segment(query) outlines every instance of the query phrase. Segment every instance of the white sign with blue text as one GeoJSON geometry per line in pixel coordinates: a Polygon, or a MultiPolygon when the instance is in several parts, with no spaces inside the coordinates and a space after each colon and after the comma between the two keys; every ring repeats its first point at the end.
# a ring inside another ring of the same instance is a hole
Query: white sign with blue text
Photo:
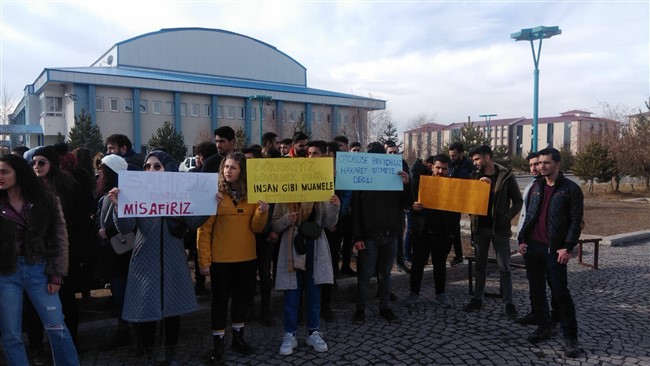
{"type": "Polygon", "coordinates": [[[357,153],[341,152],[337,152],[336,159],[335,190],[363,190],[386,191],[399,191],[403,190],[403,183],[402,178],[397,173],[402,170],[402,155],[392,154],[357,153]]]}

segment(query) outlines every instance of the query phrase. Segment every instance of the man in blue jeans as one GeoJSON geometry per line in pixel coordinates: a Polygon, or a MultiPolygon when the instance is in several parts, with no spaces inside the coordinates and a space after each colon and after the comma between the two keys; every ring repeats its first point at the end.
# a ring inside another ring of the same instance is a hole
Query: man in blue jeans
{"type": "Polygon", "coordinates": [[[493,245],[500,273],[500,284],[502,289],[506,315],[511,318],[516,318],[518,314],[513,303],[513,296],[511,272],[509,263],[510,257],[511,220],[520,212],[523,202],[522,196],[515,178],[510,170],[494,162],[491,148],[485,144],[472,149],[469,154],[477,170],[470,178],[485,182],[490,185],[490,191],[487,215],[471,215],[471,230],[476,259],[476,286],[474,296],[463,309],[468,312],[482,310],[486,278],[488,257],[490,242],[493,245]]]}
{"type": "MultiPolygon", "coordinates": [[[[394,321],[398,319],[389,307],[390,285],[390,276],[397,250],[398,236],[402,235],[403,231],[404,210],[412,205],[413,200],[407,172],[400,170],[397,174],[402,178],[403,186],[403,191],[353,191],[352,206],[353,228],[353,243],[359,254],[359,259],[361,263],[358,282],[358,298],[353,320],[356,324],[365,322],[365,309],[367,305],[370,279],[377,268],[379,276],[378,281],[380,304],[380,315],[388,321],[394,321]]],[[[385,149],[379,142],[368,145],[368,153],[385,154],[385,149]]]]}
{"type": "Polygon", "coordinates": [[[551,320],[546,295],[546,273],[550,274],[552,296],[560,312],[560,323],[565,342],[565,356],[573,358],[578,357],[580,350],[577,335],[577,323],[574,304],[568,286],[567,265],[581,234],[584,206],[582,191],[576,183],[566,178],[560,171],[561,161],[560,152],[553,148],[547,148],[538,152],[538,169],[540,176],[530,190],[525,221],[518,237],[519,251],[524,257],[529,283],[531,305],[539,327],[528,337],[528,341],[534,344],[552,338],[551,320]]]}

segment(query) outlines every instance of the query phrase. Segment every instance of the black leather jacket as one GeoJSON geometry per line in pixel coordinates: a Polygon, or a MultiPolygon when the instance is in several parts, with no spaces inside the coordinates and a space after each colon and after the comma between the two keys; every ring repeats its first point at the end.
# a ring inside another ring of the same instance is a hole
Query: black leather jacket
{"type": "MultiPolygon", "coordinates": [[[[584,205],[583,194],[580,187],[574,182],[566,178],[560,173],[553,187],[547,222],[548,231],[550,243],[550,250],[555,251],[559,249],[565,249],[570,253],[577,243],[580,237],[584,205]]],[[[525,220],[521,230],[518,236],[519,243],[526,243],[532,231],[533,225],[536,220],[539,213],[544,191],[543,186],[546,183],[544,177],[539,177],[535,182],[529,191],[527,210],[525,220]]]]}

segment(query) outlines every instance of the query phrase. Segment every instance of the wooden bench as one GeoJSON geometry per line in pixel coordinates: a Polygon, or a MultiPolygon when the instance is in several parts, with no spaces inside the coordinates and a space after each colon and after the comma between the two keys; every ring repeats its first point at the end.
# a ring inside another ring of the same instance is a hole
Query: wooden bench
{"type": "MultiPolygon", "coordinates": [[[[602,240],[602,238],[585,238],[579,240],[577,245],[578,251],[578,264],[594,269],[598,269],[599,255],[599,244],[602,240]],[[583,246],[586,244],[594,244],[593,263],[585,263],[583,260],[583,246]]],[[[474,263],[476,260],[475,256],[473,254],[465,256],[465,258],[468,262],[468,284],[469,288],[468,290],[470,295],[474,295],[474,263]]],[[[490,297],[502,298],[502,289],[500,284],[499,289],[499,293],[490,293],[486,292],[483,296],[490,297]]],[[[510,266],[516,268],[525,268],[525,264],[514,263],[510,262],[510,266]]],[[[488,258],[488,264],[497,264],[496,257],[490,256],[488,258]]],[[[511,257],[519,251],[512,248],[512,242],[511,244],[511,257]]]]}
{"type": "MultiPolygon", "coordinates": [[[[466,255],[465,258],[468,262],[468,283],[469,287],[468,290],[470,295],[474,295],[474,263],[476,260],[475,256],[473,254],[469,255],[466,255]]],[[[493,293],[485,292],[483,296],[489,297],[502,298],[503,295],[501,285],[499,285],[499,293],[493,293]]],[[[525,265],[510,262],[511,268],[525,268],[525,265]]],[[[488,256],[488,264],[496,264],[497,262],[496,257],[488,256]]],[[[513,249],[511,243],[511,257],[519,251],[517,249],[513,249]]]]}

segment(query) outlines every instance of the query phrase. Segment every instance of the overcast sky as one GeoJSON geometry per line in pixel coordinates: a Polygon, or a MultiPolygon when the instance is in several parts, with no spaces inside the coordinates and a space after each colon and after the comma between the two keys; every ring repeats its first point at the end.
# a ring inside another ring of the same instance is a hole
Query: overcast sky
{"type": "Polygon", "coordinates": [[[403,128],[408,120],[424,114],[441,124],[480,119],[478,114],[498,114],[495,118],[532,117],[533,87],[533,59],[529,42],[514,42],[509,35],[519,29],[540,26],[559,26],[563,34],[544,41],[540,63],[540,117],[552,116],[575,108],[602,114],[601,102],[640,109],[650,96],[650,4],[647,0],[606,2],[573,1],[497,2],[490,1],[348,2],[294,2],[124,1],[98,2],[1,1],[0,86],[18,102],[26,85],[32,83],[44,68],[88,66],[113,45],[129,38],[165,28],[198,27],[221,29],[252,37],[276,47],[306,67],[309,87],[384,99],[396,122],[403,128]]]}

